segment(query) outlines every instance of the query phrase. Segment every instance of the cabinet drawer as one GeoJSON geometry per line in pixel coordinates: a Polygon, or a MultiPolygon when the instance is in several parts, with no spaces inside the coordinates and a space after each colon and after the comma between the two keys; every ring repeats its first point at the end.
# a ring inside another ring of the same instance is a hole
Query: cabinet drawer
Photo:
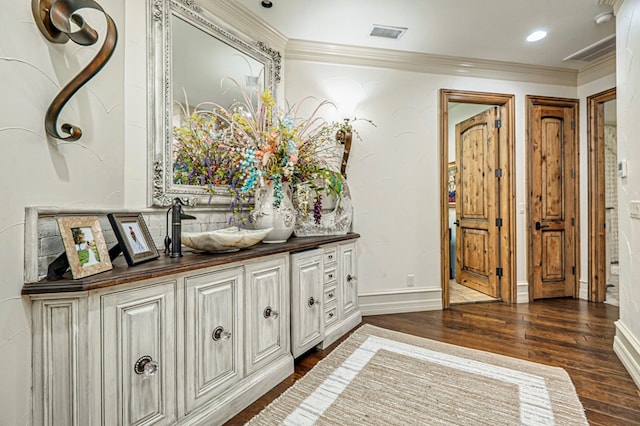
{"type": "Polygon", "coordinates": [[[335,281],[337,277],[337,270],[335,265],[329,267],[325,266],[324,273],[324,278],[323,282],[326,284],[330,283],[335,281]]]}
{"type": "Polygon", "coordinates": [[[337,305],[336,303],[332,303],[328,305],[325,305],[325,327],[327,327],[331,325],[338,320],[337,309],[337,305]]]}
{"type": "Polygon", "coordinates": [[[330,303],[335,301],[336,299],[336,295],[337,289],[336,285],[331,285],[333,286],[329,286],[325,287],[324,294],[324,302],[325,306],[330,303]]]}
{"type": "Polygon", "coordinates": [[[330,263],[336,262],[337,258],[337,252],[335,247],[331,247],[333,248],[325,248],[324,251],[324,264],[326,265],[330,263]]]}

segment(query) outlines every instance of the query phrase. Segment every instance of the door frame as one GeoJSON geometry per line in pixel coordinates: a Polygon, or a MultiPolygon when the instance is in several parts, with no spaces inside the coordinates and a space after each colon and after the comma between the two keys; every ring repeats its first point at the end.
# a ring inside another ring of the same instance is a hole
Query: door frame
{"type": "MultiPolygon", "coordinates": [[[[576,272],[574,276],[575,278],[574,289],[574,299],[579,297],[580,245],[580,204],[579,179],[580,175],[579,170],[579,99],[564,98],[530,95],[526,95],[526,164],[526,194],[532,194],[533,187],[532,176],[532,169],[533,165],[531,161],[533,148],[533,106],[544,106],[567,107],[574,109],[573,117],[575,133],[574,142],[574,162],[571,166],[575,172],[575,178],[573,179],[575,220],[574,233],[574,238],[575,250],[574,255],[576,272]]],[[[530,249],[527,254],[527,278],[529,290],[529,300],[533,302],[533,257],[530,249]]],[[[527,223],[526,227],[527,233],[527,247],[532,247],[532,239],[533,231],[531,220],[532,204],[532,200],[529,195],[527,198],[527,223]]]]}
{"type": "Polygon", "coordinates": [[[588,125],[587,129],[588,151],[588,213],[588,300],[592,302],[604,302],[606,295],[606,243],[605,188],[605,160],[604,137],[604,103],[616,99],[616,89],[615,87],[587,97],[587,109],[588,125]]]}
{"type": "Polygon", "coordinates": [[[499,143],[501,148],[500,163],[499,167],[503,170],[500,194],[502,202],[500,208],[500,216],[503,220],[501,236],[501,255],[503,272],[500,292],[502,300],[507,303],[516,303],[516,267],[515,186],[515,95],[447,89],[440,89],[440,129],[440,185],[441,265],[442,304],[445,309],[449,307],[450,254],[449,239],[448,211],[449,207],[447,186],[449,141],[448,134],[449,125],[448,116],[448,102],[491,105],[503,108],[506,113],[501,117],[502,129],[499,143]]]}

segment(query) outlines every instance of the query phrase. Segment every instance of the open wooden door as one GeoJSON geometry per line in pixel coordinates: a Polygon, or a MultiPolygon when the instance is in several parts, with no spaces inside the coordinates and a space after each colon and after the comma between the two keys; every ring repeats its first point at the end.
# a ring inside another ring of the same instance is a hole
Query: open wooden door
{"type": "Polygon", "coordinates": [[[577,101],[528,97],[529,101],[529,190],[530,194],[529,215],[529,242],[530,252],[529,257],[531,293],[531,299],[558,297],[573,297],[576,293],[577,245],[577,175],[577,101]]]}
{"type": "Polygon", "coordinates": [[[498,163],[499,134],[496,125],[497,108],[491,108],[456,125],[456,164],[457,168],[456,213],[456,280],[466,286],[493,297],[500,297],[499,281],[498,234],[497,212],[499,211],[495,170],[498,163]]]}

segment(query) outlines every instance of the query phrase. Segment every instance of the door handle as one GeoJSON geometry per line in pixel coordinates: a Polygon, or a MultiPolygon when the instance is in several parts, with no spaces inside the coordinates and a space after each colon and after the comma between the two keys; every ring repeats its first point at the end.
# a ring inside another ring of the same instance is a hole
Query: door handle
{"type": "Polygon", "coordinates": [[[458,228],[460,225],[460,221],[456,219],[454,222],[454,223],[458,228]]]}
{"type": "Polygon", "coordinates": [[[535,228],[536,230],[540,230],[544,228],[548,228],[549,226],[548,224],[544,225],[543,226],[540,222],[536,222],[535,224],[535,228]]]}

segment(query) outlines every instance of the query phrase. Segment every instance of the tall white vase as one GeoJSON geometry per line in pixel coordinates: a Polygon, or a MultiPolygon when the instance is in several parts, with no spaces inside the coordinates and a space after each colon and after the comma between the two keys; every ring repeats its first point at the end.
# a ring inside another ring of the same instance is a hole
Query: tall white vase
{"type": "Polygon", "coordinates": [[[254,211],[251,214],[257,229],[273,228],[262,242],[267,243],[278,243],[285,242],[292,235],[295,224],[295,212],[293,207],[291,186],[287,183],[283,183],[283,197],[278,207],[274,207],[274,184],[270,182],[256,190],[254,211]]]}

